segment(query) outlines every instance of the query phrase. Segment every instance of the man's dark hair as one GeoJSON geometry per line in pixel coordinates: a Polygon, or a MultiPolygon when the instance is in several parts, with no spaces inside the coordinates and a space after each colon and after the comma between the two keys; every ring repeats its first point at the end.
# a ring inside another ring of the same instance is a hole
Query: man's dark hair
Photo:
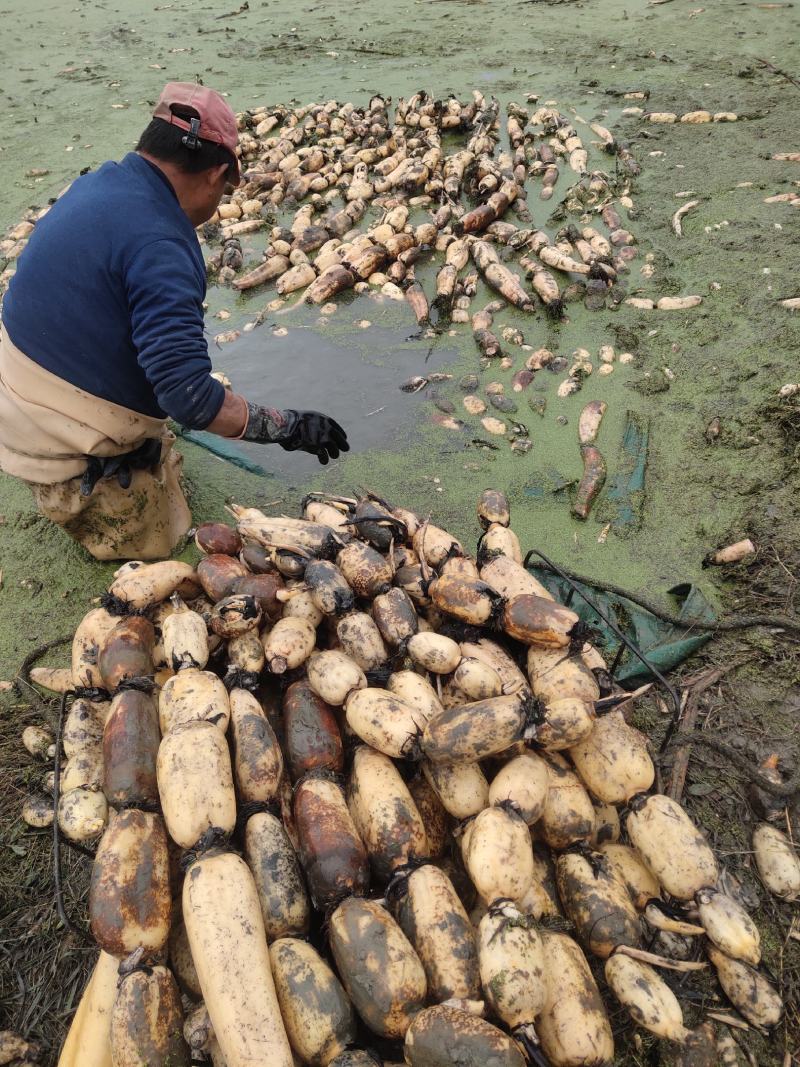
{"type": "MultiPolygon", "coordinates": [[[[235,173],[235,159],[231,152],[219,143],[198,139],[200,149],[191,149],[182,143],[187,131],[162,119],[153,118],[142,134],[136,146],[136,151],[142,151],[163,162],[173,163],[186,173],[197,174],[224,163],[229,167],[231,179],[235,173]]],[[[196,117],[197,113],[190,110],[176,108],[175,113],[183,118],[196,117]]]]}

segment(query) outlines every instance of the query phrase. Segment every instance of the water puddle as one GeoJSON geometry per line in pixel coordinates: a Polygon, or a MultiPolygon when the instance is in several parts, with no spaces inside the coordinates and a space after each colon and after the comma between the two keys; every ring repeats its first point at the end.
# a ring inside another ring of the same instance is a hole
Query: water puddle
{"type": "MultiPolygon", "coordinates": [[[[441,370],[458,359],[458,350],[448,338],[409,340],[409,324],[399,327],[373,325],[359,337],[337,337],[310,327],[291,327],[285,336],[275,336],[267,324],[226,345],[223,354],[211,350],[216,368],[224,369],[233,380],[235,389],[254,401],[276,407],[320,410],[337,419],[347,431],[353,454],[390,446],[397,448],[410,437],[424,401],[422,394],[410,395],[401,391],[399,385],[412,376],[441,370]]],[[[300,453],[288,453],[279,448],[240,443],[241,449],[276,476],[293,480],[302,478],[320,469],[316,458],[300,453]]]]}

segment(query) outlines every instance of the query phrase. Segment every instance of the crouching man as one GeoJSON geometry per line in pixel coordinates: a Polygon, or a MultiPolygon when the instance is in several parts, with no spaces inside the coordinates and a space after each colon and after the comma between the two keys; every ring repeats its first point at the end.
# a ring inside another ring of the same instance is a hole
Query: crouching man
{"type": "Polygon", "coordinates": [[[0,469],[29,483],[39,512],[59,524],[99,560],[166,558],[191,526],[191,516],[180,485],[181,460],[165,420],[229,437],[314,453],[323,464],[349,448],[345,432],[334,420],[318,412],[262,407],[226,389],[213,377],[204,330],[205,267],[195,228],[213,216],[224,193],[240,183],[235,115],[220,94],[197,84],[169,83],[163,91],[151,121],[132,153],[76,180],[35,227],[4,300],[0,341],[0,469]]]}

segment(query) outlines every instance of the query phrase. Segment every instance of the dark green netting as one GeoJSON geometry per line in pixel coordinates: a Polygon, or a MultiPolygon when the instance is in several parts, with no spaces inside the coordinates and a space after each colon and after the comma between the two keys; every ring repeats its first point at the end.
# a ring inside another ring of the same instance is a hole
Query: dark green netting
{"type": "Polygon", "coordinates": [[[213,434],[198,430],[193,430],[180,427],[174,427],[176,434],[184,439],[201,447],[222,459],[244,470],[257,475],[265,476],[269,473],[233,444],[225,439],[213,434]]]}
{"type": "MultiPolygon", "coordinates": [[[[708,641],[712,634],[698,626],[696,620],[705,620],[711,628],[716,620],[713,609],[698,587],[690,583],[683,583],[668,589],[668,595],[676,601],[676,617],[694,620],[691,625],[681,626],[665,622],[626,598],[582,582],[574,582],[576,586],[633,642],[653,665],[663,674],[675,667],[708,641]]],[[[578,595],[573,595],[570,606],[596,634],[594,642],[610,664],[616,655],[620,645],[618,637],[596,612],[578,595]]],[[[615,679],[630,689],[652,678],[644,665],[625,648],[615,671],[615,679]]],[[[563,604],[571,592],[571,585],[545,566],[531,563],[527,569],[563,604]]]]}

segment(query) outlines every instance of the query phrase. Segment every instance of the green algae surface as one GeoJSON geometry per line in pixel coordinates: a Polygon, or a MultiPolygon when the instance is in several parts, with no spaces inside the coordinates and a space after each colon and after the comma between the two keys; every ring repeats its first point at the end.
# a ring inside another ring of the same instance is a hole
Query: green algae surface
{"type": "MultiPolygon", "coordinates": [[[[798,88],[765,65],[788,70],[798,55],[797,8],[721,2],[701,10],[687,3],[435,3],[362,5],[255,3],[238,16],[209,3],[134,3],[18,6],[4,16],[5,71],[0,136],[6,181],[0,191],[0,220],[10,226],[31,206],[42,204],[80,170],[130,149],[164,80],[198,78],[229,93],[233,107],[330,98],[361,100],[377,89],[396,98],[423,85],[436,94],[467,94],[472,87],[524,102],[529,93],[607,125],[630,143],[644,170],[633,186],[634,229],[643,254],[654,253],[655,276],[639,280],[637,259],[628,284],[645,295],[700,293],[703,305],[687,312],[645,312],[629,307],[593,313],[571,304],[566,325],[510,310],[496,315],[495,328],[518,326],[532,347],[548,346],[565,355],[609,343],[637,358],[605,379],[593,374],[579,393],[562,401],[554,394],[560,378],[541,371],[533,385],[548,401],[542,417],[519,405],[534,446],[527,455],[514,455],[502,438],[496,451],[465,443],[466,435],[432,425],[433,403],[409,397],[407,428],[325,470],[269,480],[246,476],[196,448],[183,445],[197,519],[219,516],[225,496],[293,505],[306,485],[340,491],[366,485],[435,517],[471,545],[475,541],[474,500],[485,484],[502,485],[511,493],[514,526],[526,547],[539,547],[564,565],[655,594],[681,579],[700,580],[713,597],[713,581],[699,567],[709,548],[746,533],[745,517],[769,480],[779,443],[770,427],[749,426],[744,416],[796,377],[798,322],[776,299],[797,294],[797,211],[785,204],[764,205],[764,197],[789,188],[798,166],[767,159],[795,145],[798,88]],[[575,429],[580,408],[592,398],[609,404],[598,442],[613,478],[627,410],[650,420],[650,442],[642,526],[634,534],[597,541],[604,525],[593,516],[583,524],[569,517],[570,487],[582,473],[575,429]],[[730,124],[657,126],[621,114],[623,91],[645,90],[649,110],[732,110],[747,118],[730,124]],[[700,204],[685,220],[682,240],[670,228],[670,218],[690,190],[700,204]],[[706,444],[704,428],[715,415],[723,421],[719,443],[706,444]],[[50,170],[43,178],[26,178],[35,167],[50,170]]],[[[11,668],[36,638],[70,625],[108,575],[58,534],[33,518],[25,490],[3,478],[0,541],[4,578],[0,657],[11,668]],[[19,583],[45,576],[45,591],[35,596],[19,583]]],[[[406,306],[365,296],[341,305],[326,327],[332,337],[376,355],[370,331],[354,328],[359,319],[414,334],[414,319],[406,306]]],[[[273,294],[259,292],[249,302],[214,287],[209,294],[209,334],[240,326],[273,294]],[[212,317],[222,306],[232,311],[223,324],[212,317]]],[[[477,355],[467,326],[436,342],[458,350],[453,374],[477,369],[477,355]]],[[[268,320],[291,330],[314,329],[315,314],[307,308],[268,320]]],[[[236,383],[236,344],[211,351],[236,383]]],[[[264,394],[270,390],[270,325],[264,324],[264,394]]],[[[337,412],[357,439],[364,408],[337,412]]],[[[480,376],[510,383],[511,373],[491,369],[480,376]]],[[[438,391],[460,405],[454,381],[438,391]]],[[[538,222],[542,211],[534,188],[528,200],[538,222]]],[[[432,267],[419,273],[430,293],[432,267]]],[[[506,346],[518,369],[524,355],[506,346]]],[[[302,394],[283,400],[303,407],[302,394]]]]}

